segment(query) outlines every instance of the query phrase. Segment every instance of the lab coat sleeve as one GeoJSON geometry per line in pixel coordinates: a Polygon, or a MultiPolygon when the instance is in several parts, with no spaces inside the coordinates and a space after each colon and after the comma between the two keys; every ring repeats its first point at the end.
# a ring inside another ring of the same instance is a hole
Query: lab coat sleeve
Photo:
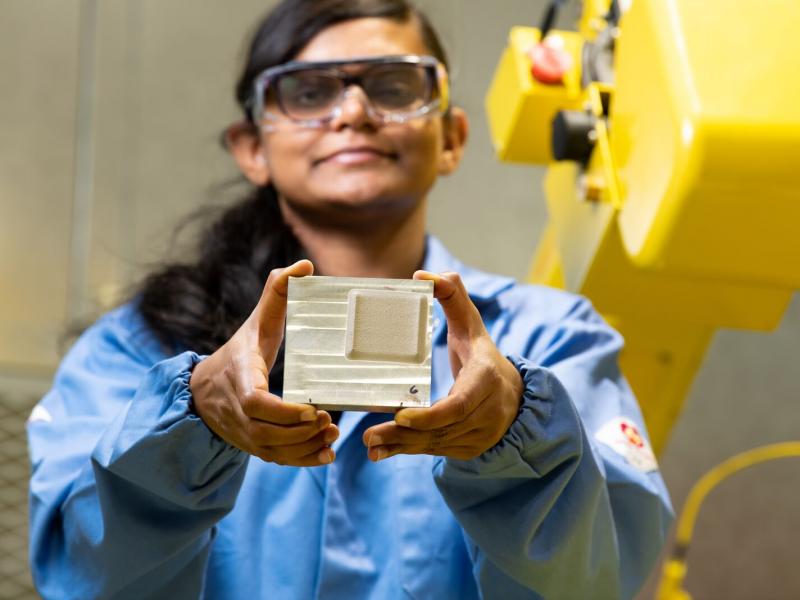
{"type": "Polygon", "coordinates": [[[67,355],[57,373],[53,388],[35,408],[27,425],[33,473],[30,485],[30,557],[34,581],[43,599],[60,599],[198,597],[216,522],[232,508],[245,471],[246,455],[215,436],[191,409],[191,394],[188,386],[191,370],[201,357],[189,351],[154,363],[142,353],[133,334],[118,318],[106,317],[84,334],[67,355]]]}
{"type": "Polygon", "coordinates": [[[632,598],[643,584],[662,547],[671,519],[671,507],[659,471],[635,467],[621,454],[595,439],[598,429],[615,418],[625,418],[637,424],[640,432],[645,432],[638,406],[617,366],[617,354],[622,344],[621,337],[604,323],[587,301],[581,299],[558,324],[542,333],[528,356],[508,355],[523,377],[524,389],[519,415],[501,441],[474,460],[441,459],[435,463],[434,477],[442,495],[463,528],[473,564],[473,573],[484,598],[609,599],[632,598]]]}

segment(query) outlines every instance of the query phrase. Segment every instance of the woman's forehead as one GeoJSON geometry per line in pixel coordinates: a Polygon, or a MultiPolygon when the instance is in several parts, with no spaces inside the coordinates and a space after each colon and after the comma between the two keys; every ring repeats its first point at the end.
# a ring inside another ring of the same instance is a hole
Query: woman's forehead
{"type": "Polygon", "coordinates": [[[423,40],[420,28],[415,17],[404,22],[383,18],[361,18],[334,24],[322,30],[295,56],[293,60],[310,61],[341,60],[359,57],[414,54],[420,55],[431,54],[423,40]]]}

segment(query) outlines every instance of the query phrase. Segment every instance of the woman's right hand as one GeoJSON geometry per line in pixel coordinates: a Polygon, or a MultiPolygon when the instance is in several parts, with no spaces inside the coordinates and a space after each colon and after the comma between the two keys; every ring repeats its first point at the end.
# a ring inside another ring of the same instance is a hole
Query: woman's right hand
{"type": "Polygon", "coordinates": [[[275,269],[270,273],[257,306],[237,332],[218,350],[195,366],[189,384],[196,412],[213,432],[229,443],[265,461],[294,466],[318,466],[332,462],[336,456],[329,446],[340,434],[327,412],[318,410],[312,406],[287,402],[269,392],[268,377],[283,339],[289,276],[311,276],[314,267],[309,260],[302,260],[284,269],[275,269]]]}

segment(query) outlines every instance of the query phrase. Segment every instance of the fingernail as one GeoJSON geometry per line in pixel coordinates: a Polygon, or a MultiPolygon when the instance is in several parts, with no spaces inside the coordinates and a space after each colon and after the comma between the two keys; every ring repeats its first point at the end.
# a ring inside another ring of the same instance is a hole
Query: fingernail
{"type": "Polygon", "coordinates": [[[382,447],[377,449],[376,454],[376,462],[385,459],[388,455],[388,450],[382,447]]]}
{"type": "Polygon", "coordinates": [[[319,461],[323,464],[327,464],[333,461],[334,454],[332,450],[328,449],[323,449],[318,455],[319,461]]]}
{"type": "Polygon", "coordinates": [[[338,431],[335,429],[329,429],[324,435],[324,439],[326,443],[331,443],[335,441],[338,437],[338,431]]]}
{"type": "Polygon", "coordinates": [[[300,416],[300,420],[305,422],[308,421],[313,421],[317,419],[317,410],[308,410],[303,412],[302,412],[300,416]]]}
{"type": "Polygon", "coordinates": [[[383,445],[383,440],[379,435],[375,434],[370,437],[369,441],[369,445],[370,447],[383,445]]]}
{"type": "Polygon", "coordinates": [[[395,417],[395,423],[400,426],[407,427],[410,425],[410,421],[404,416],[399,415],[395,417]]]}

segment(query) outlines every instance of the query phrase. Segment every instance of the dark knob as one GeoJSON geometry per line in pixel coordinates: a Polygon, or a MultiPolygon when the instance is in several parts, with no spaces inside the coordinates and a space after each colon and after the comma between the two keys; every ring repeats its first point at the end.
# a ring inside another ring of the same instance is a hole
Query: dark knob
{"type": "Polygon", "coordinates": [[[555,160],[572,160],[587,165],[594,145],[594,130],[596,117],[590,113],[578,111],[558,111],[552,123],[552,152],[555,160]]]}

